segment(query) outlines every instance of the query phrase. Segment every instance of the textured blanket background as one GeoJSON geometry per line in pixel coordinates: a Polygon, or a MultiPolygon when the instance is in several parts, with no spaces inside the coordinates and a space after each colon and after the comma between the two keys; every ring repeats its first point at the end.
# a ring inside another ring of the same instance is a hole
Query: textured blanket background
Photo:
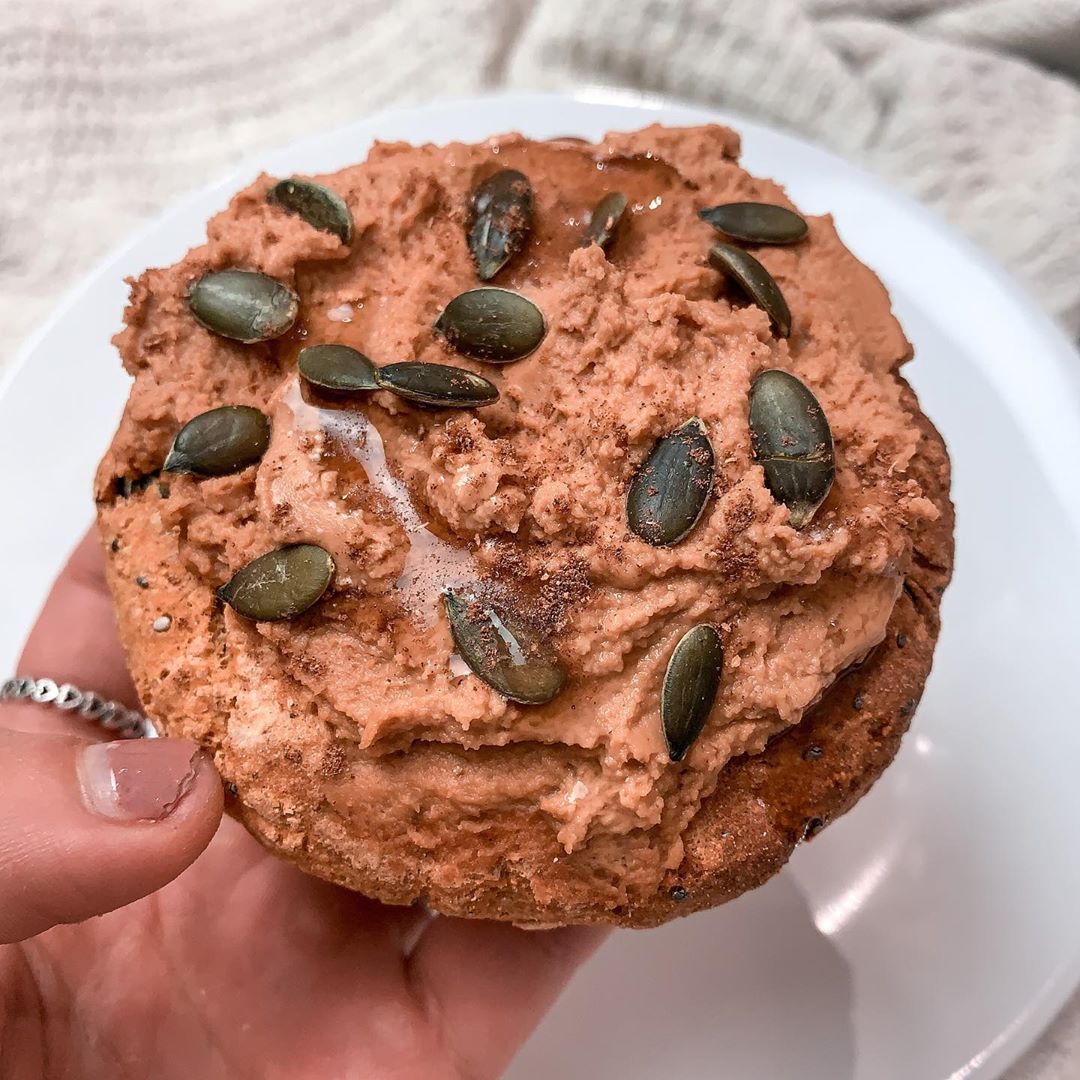
{"type": "MultiPolygon", "coordinates": [[[[714,103],[797,131],[878,172],[934,207],[996,255],[1075,336],[1080,332],[1080,0],[404,0],[319,0],[319,4],[250,0],[189,4],[151,0],[0,0],[0,324],[4,326],[0,368],[71,283],[102,255],[176,196],[221,174],[248,154],[387,106],[501,88],[571,88],[586,82],[631,87],[714,103]]],[[[1080,1076],[1080,1006],[1078,999],[1009,1080],[1064,1080],[1080,1076]]]]}

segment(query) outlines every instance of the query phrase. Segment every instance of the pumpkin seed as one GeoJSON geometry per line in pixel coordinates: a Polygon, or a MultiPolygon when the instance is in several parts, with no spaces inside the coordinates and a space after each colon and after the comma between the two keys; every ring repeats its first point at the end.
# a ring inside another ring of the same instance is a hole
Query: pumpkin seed
{"type": "Polygon", "coordinates": [[[308,347],[301,350],[298,356],[298,370],[303,378],[316,387],[330,392],[347,393],[379,389],[377,370],[371,360],[357,350],[343,344],[323,344],[308,347]]]}
{"type": "Polygon", "coordinates": [[[468,233],[468,244],[481,280],[490,280],[525,244],[532,226],[533,194],[529,179],[517,170],[503,169],[488,178],[476,188],[472,198],[472,217],[468,233]]]}
{"type": "Polygon", "coordinates": [[[474,359],[495,363],[509,363],[520,359],[534,351],[543,339],[547,328],[543,314],[531,300],[514,291],[493,287],[483,287],[461,293],[449,302],[436,321],[434,329],[441,333],[455,350],[474,359]]]}
{"type": "Polygon", "coordinates": [[[349,244],[352,234],[352,220],[350,212],[343,199],[333,191],[315,182],[295,177],[280,180],[267,194],[268,201],[281,207],[288,212],[299,216],[314,228],[337,236],[343,244],[349,244]]]}
{"type": "Polygon", "coordinates": [[[703,422],[695,417],[659,439],[631,482],[627,496],[627,517],[630,531],[652,546],[663,547],[675,544],[689,533],[700,517],[711,492],[714,473],[714,453],[703,422]]]}
{"type": "Polygon", "coordinates": [[[581,247],[587,247],[594,243],[598,244],[605,252],[614,238],[622,220],[627,204],[627,197],[619,192],[612,192],[607,194],[597,203],[592,212],[589,225],[581,243],[581,247]]]}
{"type": "Polygon", "coordinates": [[[222,406],[196,416],[185,424],[178,433],[162,467],[163,471],[195,474],[203,476],[221,476],[240,471],[259,461],[269,445],[271,430],[268,418],[258,409],[248,406],[222,406]]]}
{"type": "Polygon", "coordinates": [[[735,280],[749,298],[769,315],[778,334],[783,337],[789,336],[791,328],[791,314],[785,299],[777,283],[762,264],[745,250],[726,244],[718,244],[709,251],[709,261],[714,267],[735,280]]]}
{"type": "Polygon", "coordinates": [[[230,581],[218,590],[218,596],[241,616],[256,621],[274,621],[294,617],[307,610],[321,598],[329,585],[335,569],[332,557],[321,547],[311,544],[293,544],[269,552],[255,559],[235,574],[230,581]]]}
{"type": "Polygon", "coordinates": [[[195,284],[188,297],[188,306],[195,318],[206,328],[222,336],[249,344],[279,337],[290,329],[297,316],[299,304],[297,295],[285,285],[266,275],[251,271],[229,269],[208,273],[195,284]]]}
{"type": "Polygon", "coordinates": [[[446,591],[444,598],[449,624],[455,645],[463,660],[478,678],[509,700],[526,704],[541,704],[554,698],[564,686],[565,674],[544,637],[524,619],[510,611],[487,600],[446,591]]]}
{"type": "Polygon", "coordinates": [[[674,762],[682,760],[699,735],[714,703],[722,674],[723,648],[719,634],[710,624],[702,624],[692,628],[678,642],[669,661],[663,682],[661,698],[661,716],[664,736],[670,759],[674,762]]]}
{"type": "Polygon", "coordinates": [[[773,369],[762,372],[753,382],[750,394],[749,422],[755,459],[763,466],[767,486],[775,498],[789,508],[791,525],[798,530],[806,525],[829,493],[836,472],[833,442],[827,418],[813,393],[796,377],[782,370],[773,369]]]}
{"type": "Polygon", "coordinates": [[[757,202],[736,202],[712,207],[699,211],[699,217],[712,225],[719,231],[731,237],[750,243],[787,244],[796,242],[805,237],[808,231],[807,222],[798,214],[782,206],[757,202]]]}
{"type": "Polygon", "coordinates": [[[415,362],[405,362],[385,366],[378,373],[379,385],[403,398],[423,404],[447,408],[462,408],[492,404],[499,399],[499,390],[486,379],[465,369],[441,364],[415,362]]]}

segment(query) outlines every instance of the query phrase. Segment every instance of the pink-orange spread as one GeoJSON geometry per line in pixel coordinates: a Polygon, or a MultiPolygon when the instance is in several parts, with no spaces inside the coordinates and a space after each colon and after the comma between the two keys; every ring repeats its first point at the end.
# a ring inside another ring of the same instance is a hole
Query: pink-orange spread
{"type": "Polygon", "coordinates": [[[226,612],[225,647],[250,678],[228,728],[233,745],[258,747],[264,723],[258,683],[272,672],[312,691],[339,742],[353,746],[350,769],[320,784],[340,815],[367,813],[375,801],[422,845],[500,805],[539,806],[566,853],[596,851],[598,864],[616,857],[626,881],[646,886],[682,860],[680,834],[732,756],[759,752],[770,737],[796,723],[837,677],[881,641],[910,557],[910,523],[937,513],[906,471],[919,439],[891,374],[910,353],[881,283],[842,246],[829,217],[811,218],[808,239],[791,246],[753,249],[783,290],[794,317],[790,339],[775,337],[767,317],[706,263],[716,232],[696,215],[699,208],[736,199],[788,203],[782,189],[739,168],[735,136],[719,128],[651,130],[606,138],[597,150],[566,139],[537,145],[512,134],[477,146],[376,145],[366,163],[320,179],[347,200],[356,226],[351,246],[266,202],[266,176],[242,192],[210,223],[207,242],[169,270],[150,271],[134,284],[127,328],[116,339],[135,386],[113,458],[156,469],[180,423],[221,403],[256,405],[272,417],[273,441],[259,466],[219,479],[172,478],[160,525],[176,535],[181,561],[210,592],[253,557],[287,541],[311,541],[333,553],[338,573],[324,601],[297,621],[253,626],[226,612]],[[492,282],[525,293],[543,310],[550,329],[536,353],[503,367],[455,354],[431,326],[451,297],[478,284],[465,240],[469,191],[502,166],[526,172],[535,193],[535,226],[527,247],[492,282]],[[456,655],[439,595],[445,587],[494,577],[548,634],[569,675],[565,690],[545,706],[512,705],[471,674],[456,655]],[[834,490],[808,527],[794,531],[753,461],[747,420],[749,384],[766,367],[790,370],[814,391],[833,429],[837,468],[834,490]],[[496,383],[502,398],[493,406],[462,412],[424,410],[381,391],[346,405],[315,400],[296,377],[297,350],[322,341],[351,344],[380,364],[417,359],[469,367],[496,383]],[[694,531],[672,548],[653,548],[627,532],[626,485],[656,439],[694,415],[703,419],[716,454],[716,487],[694,531]],[[214,335],[192,320],[184,298],[207,269],[259,269],[296,289],[302,306],[294,331],[280,341],[247,347],[214,335]],[[667,760],[659,717],[660,684],[675,642],[700,621],[718,627],[727,653],[719,697],[700,738],[680,765],[667,760]],[[615,189],[629,196],[630,212],[609,252],[578,246],[590,206],[615,189]],[[466,785],[455,781],[463,755],[492,763],[466,785]]]}

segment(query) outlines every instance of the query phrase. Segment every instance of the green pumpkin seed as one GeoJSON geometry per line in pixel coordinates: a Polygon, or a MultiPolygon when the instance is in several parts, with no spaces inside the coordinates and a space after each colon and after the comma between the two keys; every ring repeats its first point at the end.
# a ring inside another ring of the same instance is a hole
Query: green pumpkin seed
{"type": "Polygon", "coordinates": [[[691,628],[678,642],[669,661],[663,682],[661,700],[661,716],[664,736],[670,759],[674,762],[682,760],[701,732],[716,698],[723,667],[723,647],[719,634],[711,625],[703,624],[691,628]]]}
{"type": "Polygon", "coordinates": [[[514,291],[493,287],[482,287],[465,292],[452,299],[435,322],[434,329],[441,333],[455,350],[474,359],[495,363],[508,363],[521,359],[536,349],[545,335],[547,327],[543,314],[531,300],[514,291]]]}
{"type": "Polygon", "coordinates": [[[806,525],[829,493],[836,472],[833,442],[828,420],[815,396],[800,380],[785,371],[773,369],[761,373],[753,382],[750,395],[749,422],[755,459],[763,466],[767,486],[775,498],[789,508],[791,525],[798,530],[806,525]]]}
{"type": "Polygon", "coordinates": [[[713,267],[734,279],[750,299],[770,317],[778,334],[783,337],[789,336],[791,328],[791,314],[785,299],[777,283],[762,264],[745,250],[726,244],[718,244],[709,251],[709,260],[713,267]]]}
{"type": "Polygon", "coordinates": [[[162,467],[163,471],[189,473],[204,476],[222,476],[240,471],[260,461],[269,444],[271,429],[269,420],[260,410],[247,406],[222,406],[196,416],[180,429],[162,467]]]}
{"type": "Polygon", "coordinates": [[[449,408],[465,408],[492,404],[499,399],[499,390],[486,379],[465,369],[446,365],[416,362],[405,362],[385,366],[378,373],[380,386],[405,399],[427,405],[449,408]]]}
{"type": "Polygon", "coordinates": [[[544,637],[521,617],[488,601],[447,591],[444,598],[449,623],[455,645],[462,658],[477,677],[509,700],[526,704],[539,704],[549,701],[559,693],[565,683],[565,673],[544,637]]]}
{"type": "Polygon", "coordinates": [[[468,233],[468,245],[477,267],[479,278],[484,281],[490,280],[524,246],[532,227],[533,193],[528,177],[516,170],[504,168],[487,179],[477,187],[472,198],[472,217],[468,233]]]}
{"type": "Polygon", "coordinates": [[[357,350],[342,344],[323,344],[304,348],[298,355],[298,370],[304,379],[320,389],[336,393],[347,393],[376,390],[379,386],[377,371],[371,360],[357,350]]]}
{"type": "Polygon", "coordinates": [[[627,197],[619,192],[612,192],[607,194],[597,203],[592,212],[589,225],[580,246],[587,247],[595,242],[606,252],[617,232],[627,206],[627,197]]]}
{"type": "Polygon", "coordinates": [[[329,585],[335,569],[333,559],[323,548],[312,544],[293,544],[272,551],[255,559],[235,574],[230,581],[218,590],[218,596],[241,616],[254,621],[273,621],[295,617],[308,609],[320,599],[329,585]]]}
{"type": "Polygon", "coordinates": [[[711,493],[714,473],[714,453],[701,419],[693,418],[674,431],[660,438],[631,481],[627,496],[627,517],[630,531],[652,546],[663,547],[675,544],[689,533],[700,517],[711,493]]]}
{"type": "Polygon", "coordinates": [[[699,217],[712,225],[719,231],[734,238],[750,243],[787,244],[796,242],[804,238],[808,231],[807,222],[798,214],[782,206],[756,202],[737,202],[715,206],[699,211],[699,217]]]}
{"type": "Polygon", "coordinates": [[[279,337],[291,328],[297,316],[299,304],[297,295],[285,285],[266,275],[257,272],[230,269],[208,273],[195,284],[188,297],[188,306],[195,318],[206,328],[222,336],[249,344],[279,337]]]}
{"type": "Polygon", "coordinates": [[[352,232],[352,220],[350,212],[343,199],[333,191],[315,182],[295,177],[280,181],[271,188],[267,196],[269,202],[280,206],[288,212],[299,216],[314,228],[337,236],[344,245],[350,243],[352,232]]]}

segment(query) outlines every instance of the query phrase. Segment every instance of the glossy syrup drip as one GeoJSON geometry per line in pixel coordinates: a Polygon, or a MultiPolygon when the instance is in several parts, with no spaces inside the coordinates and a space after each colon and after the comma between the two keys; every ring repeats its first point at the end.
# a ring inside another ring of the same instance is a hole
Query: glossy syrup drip
{"type": "Polygon", "coordinates": [[[319,458],[323,466],[357,482],[373,485],[382,496],[407,536],[409,546],[402,572],[394,585],[394,597],[413,618],[429,627],[435,620],[442,595],[448,589],[476,581],[479,575],[470,552],[466,548],[456,546],[437,534],[420,516],[404,483],[393,474],[387,461],[382,435],[370,416],[356,408],[317,404],[307,401],[297,379],[291,379],[283,392],[281,402],[292,414],[295,430],[313,433],[321,440],[319,458]]]}
{"type": "Polygon", "coordinates": [[[516,168],[528,176],[543,175],[546,182],[535,189],[536,207],[532,230],[524,250],[501,270],[491,284],[525,291],[543,286],[553,272],[561,276],[572,253],[580,246],[593,208],[602,197],[612,192],[622,192],[628,200],[624,223],[608,254],[608,260],[620,265],[633,266],[642,249],[645,236],[672,226],[675,210],[672,194],[681,191],[685,183],[675,169],[656,157],[634,157],[595,158],[581,153],[580,145],[563,140],[546,144],[510,144],[494,148],[489,173],[502,168],[516,168]]]}

